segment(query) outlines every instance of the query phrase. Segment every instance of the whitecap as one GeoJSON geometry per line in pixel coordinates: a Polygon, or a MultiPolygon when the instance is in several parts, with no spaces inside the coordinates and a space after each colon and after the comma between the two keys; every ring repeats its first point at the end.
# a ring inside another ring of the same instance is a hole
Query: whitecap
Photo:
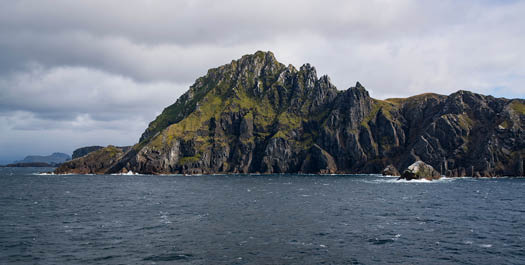
{"type": "Polygon", "coordinates": [[[418,179],[416,180],[409,180],[393,178],[390,177],[386,179],[378,179],[370,181],[366,181],[364,182],[371,183],[445,183],[450,182],[455,180],[455,178],[451,178],[443,177],[437,180],[418,179]]]}
{"type": "Polygon", "coordinates": [[[480,244],[479,246],[483,248],[491,248],[492,246],[492,244],[480,244]]]}
{"type": "Polygon", "coordinates": [[[134,171],[129,171],[125,173],[114,173],[110,175],[141,175],[141,174],[133,172],[134,171]]]}
{"type": "Polygon", "coordinates": [[[36,173],[31,173],[31,175],[38,175],[42,176],[47,175],[58,175],[53,172],[34,172],[36,173]]]}
{"type": "Polygon", "coordinates": [[[164,224],[171,224],[171,222],[168,218],[168,214],[169,213],[165,212],[160,211],[160,220],[161,218],[160,222],[164,224]]]}
{"type": "Polygon", "coordinates": [[[387,175],[377,175],[377,177],[382,178],[399,178],[399,176],[387,175]]]}

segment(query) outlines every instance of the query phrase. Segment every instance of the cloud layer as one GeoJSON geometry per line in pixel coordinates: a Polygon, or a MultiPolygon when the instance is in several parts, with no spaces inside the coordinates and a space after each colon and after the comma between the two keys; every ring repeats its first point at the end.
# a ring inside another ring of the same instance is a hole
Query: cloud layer
{"type": "Polygon", "coordinates": [[[81,145],[134,144],[149,121],[187,89],[190,84],[209,69],[258,50],[271,50],[281,62],[298,66],[308,62],[315,66],[320,74],[328,74],[339,89],[346,89],[358,80],[377,98],[408,96],[425,92],[448,94],[460,89],[507,97],[525,97],[525,1],[417,1],[413,0],[307,1],[92,1],[33,1],[19,0],[0,3],[0,162],[4,163],[28,154],[44,154],[56,151],[70,152],[81,145]]]}

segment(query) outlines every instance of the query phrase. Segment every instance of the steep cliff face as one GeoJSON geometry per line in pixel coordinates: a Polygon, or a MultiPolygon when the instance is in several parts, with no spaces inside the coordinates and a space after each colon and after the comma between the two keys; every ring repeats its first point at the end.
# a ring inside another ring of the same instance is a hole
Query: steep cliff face
{"type": "Polygon", "coordinates": [[[405,104],[402,108],[412,130],[409,135],[410,140],[398,164],[402,168],[415,160],[422,160],[432,165],[435,169],[448,176],[464,176],[523,175],[523,161],[525,153],[524,114],[520,109],[524,105],[525,101],[521,99],[509,100],[476,94],[466,91],[459,91],[447,97],[437,98],[421,106],[435,110],[427,115],[431,118],[411,117],[409,113],[419,113],[419,108],[405,104]]]}
{"type": "Polygon", "coordinates": [[[120,155],[111,165],[97,171],[109,173],[128,171],[147,173],[246,173],[250,172],[273,173],[297,172],[320,173],[379,173],[389,163],[402,170],[417,160],[424,161],[443,173],[453,176],[474,174],[485,175],[523,175],[523,162],[525,154],[525,101],[521,99],[510,100],[460,91],[449,96],[426,94],[403,99],[376,100],[372,98],[360,83],[344,91],[338,91],[327,76],[317,77],[315,68],[306,63],[298,69],[279,63],[271,52],[258,52],[211,70],[192,85],[189,90],[152,122],[132,149],[120,155]]]}

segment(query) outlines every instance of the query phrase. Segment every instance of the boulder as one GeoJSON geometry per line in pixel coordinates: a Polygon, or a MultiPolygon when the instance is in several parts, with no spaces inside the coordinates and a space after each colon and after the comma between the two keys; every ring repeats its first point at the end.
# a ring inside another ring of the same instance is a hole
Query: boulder
{"type": "Polygon", "coordinates": [[[416,162],[409,166],[403,173],[399,179],[403,179],[407,180],[418,179],[435,180],[441,178],[441,175],[431,166],[427,164],[422,161],[416,161],[416,162]]]}
{"type": "Polygon", "coordinates": [[[400,176],[401,174],[399,172],[396,167],[391,164],[382,170],[382,175],[384,176],[388,175],[389,176],[400,176]]]}

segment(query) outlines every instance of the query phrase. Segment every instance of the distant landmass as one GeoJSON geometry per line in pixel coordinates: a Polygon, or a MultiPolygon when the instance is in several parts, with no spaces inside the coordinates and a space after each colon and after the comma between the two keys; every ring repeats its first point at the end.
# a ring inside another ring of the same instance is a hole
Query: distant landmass
{"type": "Polygon", "coordinates": [[[56,152],[52,154],[47,156],[33,155],[26,156],[23,160],[18,161],[14,161],[11,165],[15,165],[16,164],[21,165],[28,164],[37,163],[36,166],[39,163],[43,163],[47,164],[51,166],[55,166],[71,159],[71,158],[68,154],[56,152]]]}
{"type": "Polygon", "coordinates": [[[57,165],[53,164],[53,165],[47,163],[41,162],[30,162],[26,163],[13,163],[1,166],[0,167],[54,167],[57,165]]]}
{"type": "Polygon", "coordinates": [[[328,76],[317,77],[316,69],[308,63],[298,69],[279,63],[271,52],[260,51],[211,70],[199,79],[172,105],[167,107],[147,128],[136,145],[128,149],[111,146],[93,151],[61,165],[55,173],[92,173],[101,174],[133,171],[147,174],[250,173],[379,173],[384,169],[390,172],[401,172],[417,161],[425,162],[442,175],[454,177],[463,176],[523,176],[525,155],[525,99],[496,98],[461,90],[447,96],[430,93],[404,98],[394,98],[383,100],[371,98],[368,92],[358,81],[354,86],[340,92],[330,81],[328,76]]]}

